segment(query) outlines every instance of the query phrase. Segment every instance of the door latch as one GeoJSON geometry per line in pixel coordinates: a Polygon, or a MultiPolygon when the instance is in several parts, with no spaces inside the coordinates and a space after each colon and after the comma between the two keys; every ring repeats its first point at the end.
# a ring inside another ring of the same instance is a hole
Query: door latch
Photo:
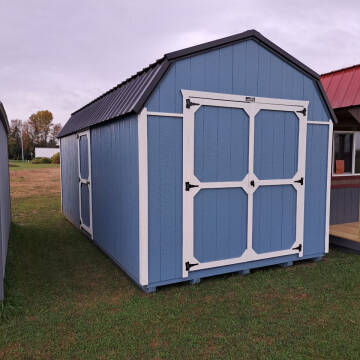
{"type": "Polygon", "coordinates": [[[306,116],[306,108],[303,108],[304,109],[296,112],[303,114],[301,115],[306,116]]]}
{"type": "Polygon", "coordinates": [[[187,262],[185,263],[186,271],[189,271],[191,267],[192,267],[200,264],[197,263],[193,263],[187,262]]]}
{"type": "Polygon", "coordinates": [[[302,244],[299,244],[298,246],[292,249],[293,250],[298,250],[300,253],[302,249],[302,244]]]}
{"type": "Polygon", "coordinates": [[[302,176],[299,180],[294,181],[294,182],[299,183],[302,185],[303,185],[303,180],[304,180],[302,176]]]}
{"type": "Polygon", "coordinates": [[[194,105],[200,105],[197,103],[195,103],[190,100],[191,99],[186,99],[186,108],[189,108],[194,105]]]}
{"type": "Polygon", "coordinates": [[[255,183],[254,180],[251,180],[250,183],[251,186],[254,187],[255,187],[255,183]]]}
{"type": "Polygon", "coordinates": [[[188,183],[190,182],[185,182],[185,190],[188,191],[192,188],[197,187],[199,187],[199,185],[195,185],[188,183]]]}

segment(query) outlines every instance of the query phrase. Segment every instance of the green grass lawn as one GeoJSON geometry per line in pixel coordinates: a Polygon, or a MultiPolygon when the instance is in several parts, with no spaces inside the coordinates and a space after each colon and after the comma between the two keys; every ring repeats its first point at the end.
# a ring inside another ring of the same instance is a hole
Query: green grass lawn
{"type": "Polygon", "coordinates": [[[29,161],[14,160],[10,160],[9,163],[9,169],[12,170],[20,170],[35,169],[50,168],[59,167],[59,164],[33,164],[29,161]]]}
{"type": "Polygon", "coordinates": [[[13,199],[13,220],[9,250],[6,286],[6,300],[3,306],[0,328],[0,358],[11,359],[278,359],[358,359],[360,355],[360,256],[333,250],[320,263],[304,262],[286,269],[275,267],[257,270],[247,276],[229,275],[206,279],[196,286],[176,285],[161,288],[154,294],[144,294],[100,251],[63,218],[59,210],[59,195],[13,199]]]}

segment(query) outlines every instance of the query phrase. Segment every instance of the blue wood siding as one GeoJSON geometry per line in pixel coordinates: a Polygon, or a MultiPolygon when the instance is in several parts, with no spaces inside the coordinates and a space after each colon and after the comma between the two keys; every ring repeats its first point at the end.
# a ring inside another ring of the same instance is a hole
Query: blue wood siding
{"type": "Polygon", "coordinates": [[[292,185],[281,185],[279,186],[262,186],[257,189],[254,194],[253,213],[253,248],[258,253],[262,253],[289,249],[296,240],[296,199],[297,193],[292,185]]]}
{"type": "Polygon", "coordinates": [[[317,86],[313,80],[253,40],[250,40],[194,56],[175,62],[157,87],[147,103],[148,111],[156,111],[182,113],[182,100],[181,89],[186,89],[264,97],[269,97],[310,101],[308,115],[308,120],[328,121],[330,117],[317,88],[317,86]]]}
{"type": "Polygon", "coordinates": [[[76,135],[71,135],[61,139],[61,170],[62,192],[62,210],[64,215],[77,227],[80,225],[79,208],[79,203],[78,160],[78,148],[76,135]]]}
{"type": "Polygon", "coordinates": [[[286,112],[262,110],[255,116],[254,137],[254,172],[259,179],[288,179],[293,177],[297,171],[298,167],[298,143],[299,121],[295,114],[290,112],[286,112]]]}
{"type": "Polygon", "coordinates": [[[0,301],[3,300],[4,294],[3,284],[3,280],[5,275],[5,270],[7,254],[9,236],[11,219],[10,204],[9,179],[8,154],[8,147],[7,134],[3,125],[0,120],[0,301]]]}
{"type": "Polygon", "coordinates": [[[331,197],[330,220],[330,224],[339,224],[344,223],[359,222],[359,208],[360,192],[360,188],[335,188],[331,190],[331,197]]]}
{"type": "Polygon", "coordinates": [[[126,272],[138,282],[139,276],[139,228],[138,205],[139,201],[138,190],[138,142],[137,115],[132,115],[121,120],[109,123],[103,126],[91,129],[91,154],[92,188],[93,230],[94,241],[126,272]]]}
{"type": "Polygon", "coordinates": [[[249,120],[247,114],[241,109],[222,108],[207,106],[202,106],[195,114],[195,125],[194,129],[195,145],[194,154],[195,174],[200,181],[239,181],[243,179],[248,172],[248,152],[249,120]]]}
{"type": "Polygon", "coordinates": [[[176,278],[181,278],[182,272],[182,118],[148,116],[148,177],[149,199],[149,282],[163,281],[176,278]]]}
{"type": "Polygon", "coordinates": [[[86,135],[82,135],[79,140],[80,158],[80,174],[82,179],[88,179],[89,173],[88,153],[88,136],[86,135]]]}
{"type": "Polygon", "coordinates": [[[81,216],[83,224],[89,227],[90,227],[90,200],[89,187],[87,184],[81,183],[81,216]]]}
{"type": "Polygon", "coordinates": [[[309,124],[307,128],[306,170],[305,177],[305,204],[304,227],[304,255],[315,254],[315,253],[324,252],[325,248],[326,205],[327,183],[328,139],[328,135],[329,127],[322,125],[311,125],[309,124]]]}
{"type": "Polygon", "coordinates": [[[206,262],[237,257],[241,256],[247,246],[247,194],[240,188],[231,188],[229,189],[205,189],[200,191],[194,198],[194,254],[197,259],[202,262],[206,262]]]}
{"type": "MultiPolygon", "coordinates": [[[[183,100],[180,89],[184,89],[276,98],[303,100],[309,101],[308,120],[328,122],[330,117],[315,83],[312,79],[284,61],[254,41],[251,40],[176,61],[171,67],[149,99],[146,106],[151,111],[182,113],[183,100]]],[[[182,276],[182,118],[148,116],[149,208],[149,282],[161,284],[178,281],[182,276]]],[[[304,257],[319,256],[324,253],[326,204],[326,192],[328,127],[320,125],[309,125],[307,138],[304,235],[304,257]]],[[[295,144],[298,140],[298,126],[290,114],[289,119],[279,119],[277,140],[272,144],[278,151],[276,167],[267,170],[259,176],[281,178],[290,177],[295,172],[297,152],[295,144]]],[[[204,166],[204,155],[208,154],[207,145],[204,141],[202,147],[195,148],[195,163],[197,174],[200,178],[221,179],[222,174],[218,175],[210,165],[204,166]]],[[[279,259],[264,260],[230,267],[211,269],[197,272],[203,274],[217,274],[235,269],[269,265],[285,261],[297,259],[297,254],[279,259]]],[[[275,240],[279,234],[272,234],[273,243],[268,246],[270,250],[288,246],[287,238],[294,240],[293,214],[288,224],[279,226],[281,243],[277,244],[275,240]]],[[[239,176],[239,169],[226,169],[226,159],[231,141],[228,137],[228,126],[224,130],[224,145],[221,156],[225,159],[220,165],[229,178],[239,176]]],[[[272,201],[282,211],[293,213],[297,202],[294,195],[289,194],[289,203],[284,202],[282,193],[272,201]]],[[[266,153],[265,149],[258,148],[257,158],[261,165],[266,156],[275,155],[266,153]]],[[[199,134],[205,129],[200,120],[196,127],[199,134]]],[[[270,140],[263,134],[259,144],[270,140]]],[[[264,251],[263,245],[259,245],[259,250],[264,251]]],[[[195,271],[191,276],[197,276],[195,271]]]]}

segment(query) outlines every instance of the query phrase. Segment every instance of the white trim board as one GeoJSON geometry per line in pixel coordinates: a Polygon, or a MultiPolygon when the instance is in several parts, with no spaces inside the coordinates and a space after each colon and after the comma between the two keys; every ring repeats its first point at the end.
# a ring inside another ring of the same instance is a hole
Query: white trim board
{"type": "Polygon", "coordinates": [[[177,113],[160,112],[149,112],[151,111],[147,112],[147,115],[150,116],[155,116],[172,117],[183,117],[183,114],[177,113]]]}
{"type": "Polygon", "coordinates": [[[147,109],[144,107],[138,116],[138,160],[139,182],[139,281],[142,286],[148,285],[148,155],[147,132],[147,109]]]}

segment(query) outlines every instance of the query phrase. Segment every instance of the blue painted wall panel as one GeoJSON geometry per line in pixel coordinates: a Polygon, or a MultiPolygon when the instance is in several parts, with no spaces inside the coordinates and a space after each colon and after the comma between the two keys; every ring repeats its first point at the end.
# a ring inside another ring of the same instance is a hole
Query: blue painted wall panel
{"type": "Polygon", "coordinates": [[[222,108],[207,106],[202,106],[195,114],[195,126],[194,130],[195,142],[195,151],[194,155],[195,171],[195,175],[202,181],[239,181],[243,179],[248,172],[248,152],[249,120],[247,114],[241,109],[222,108]]]}
{"type": "Polygon", "coordinates": [[[90,200],[89,187],[87,184],[81,183],[81,216],[83,224],[89,227],[90,227],[90,200]]]}
{"type": "Polygon", "coordinates": [[[133,115],[118,121],[112,122],[100,127],[91,129],[91,154],[93,227],[94,239],[106,253],[110,255],[131,277],[138,281],[139,277],[139,230],[138,205],[139,201],[138,190],[138,139],[137,116],[133,115]]]}
{"type": "Polygon", "coordinates": [[[325,246],[325,231],[326,215],[327,167],[328,145],[328,126],[320,125],[308,125],[307,132],[306,176],[305,187],[305,206],[304,229],[304,255],[324,252],[325,246]]]}
{"type": "Polygon", "coordinates": [[[255,116],[254,137],[254,172],[259,179],[288,179],[293,177],[297,171],[298,165],[298,144],[299,122],[297,116],[293,113],[276,111],[262,110],[255,116]]]}
{"type": "Polygon", "coordinates": [[[254,194],[253,215],[253,247],[257,253],[262,253],[289,249],[296,240],[296,191],[292,185],[283,185],[279,186],[262,186],[257,189],[254,194]]]}
{"type": "Polygon", "coordinates": [[[76,135],[71,135],[61,139],[61,169],[62,191],[62,209],[64,214],[74,225],[78,227],[80,223],[79,210],[79,203],[78,160],[78,148],[76,135]]]}
{"type": "Polygon", "coordinates": [[[194,198],[194,255],[199,261],[204,262],[226,259],[240,256],[245,250],[247,246],[247,194],[240,188],[231,188],[229,189],[205,189],[200,191],[194,198]]]}
{"type": "Polygon", "coordinates": [[[149,203],[149,282],[162,281],[181,277],[182,271],[182,118],[148,116],[148,169],[149,203]]]}
{"type": "Polygon", "coordinates": [[[182,112],[182,104],[181,89],[186,89],[255,96],[302,100],[310,100],[308,119],[316,121],[328,121],[330,117],[314,81],[253,40],[249,40],[240,43],[187,58],[174,63],[146,104],[149,111],[182,112]]]}
{"type": "Polygon", "coordinates": [[[3,125],[2,121],[0,121],[0,302],[4,296],[3,281],[5,274],[6,260],[7,256],[8,242],[10,230],[11,216],[10,203],[9,180],[8,153],[8,144],[7,133],[3,125]]]}
{"type": "Polygon", "coordinates": [[[79,140],[80,158],[80,174],[83,180],[84,179],[88,179],[89,172],[88,153],[88,139],[87,135],[82,135],[79,140]]]}

